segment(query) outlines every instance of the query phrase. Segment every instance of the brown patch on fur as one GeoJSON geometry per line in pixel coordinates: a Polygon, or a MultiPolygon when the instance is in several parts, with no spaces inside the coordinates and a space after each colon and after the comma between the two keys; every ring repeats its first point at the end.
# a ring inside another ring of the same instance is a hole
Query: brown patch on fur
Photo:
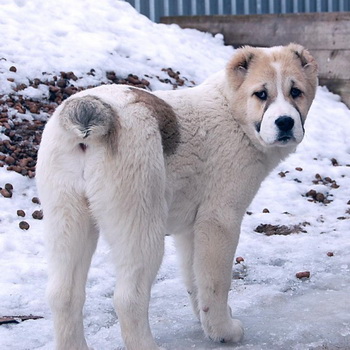
{"type": "Polygon", "coordinates": [[[148,110],[149,108],[150,113],[158,122],[160,132],[162,141],[163,150],[166,155],[174,154],[180,141],[180,134],[176,115],[172,107],[162,99],[156,96],[149,92],[139,89],[131,88],[130,91],[134,94],[135,98],[134,103],[140,103],[144,105],[148,110]]]}

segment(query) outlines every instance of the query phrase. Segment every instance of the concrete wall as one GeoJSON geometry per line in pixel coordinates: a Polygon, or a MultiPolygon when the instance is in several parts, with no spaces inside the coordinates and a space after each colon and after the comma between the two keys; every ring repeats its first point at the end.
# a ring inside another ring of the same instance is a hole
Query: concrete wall
{"type": "Polygon", "coordinates": [[[229,15],[217,16],[198,16],[164,17],[160,20],[164,23],[176,23],[184,28],[194,28],[214,34],[223,33],[225,40],[225,44],[237,47],[244,45],[265,46],[285,45],[291,42],[299,43],[307,47],[318,61],[320,84],[325,85],[332,91],[340,95],[345,103],[350,107],[350,12],[334,12],[332,13],[310,13],[267,15],[255,15],[233,16],[229,15]]]}

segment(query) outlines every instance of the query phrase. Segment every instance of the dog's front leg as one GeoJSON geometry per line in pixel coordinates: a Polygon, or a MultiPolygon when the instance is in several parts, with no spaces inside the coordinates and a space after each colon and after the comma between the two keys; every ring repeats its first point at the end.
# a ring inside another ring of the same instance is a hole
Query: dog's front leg
{"type": "Polygon", "coordinates": [[[180,260],[180,264],[184,281],[190,300],[194,314],[200,319],[198,304],[197,291],[197,287],[195,282],[195,278],[193,265],[194,259],[194,233],[192,227],[188,231],[173,236],[177,252],[179,256],[180,260]]]}
{"type": "Polygon", "coordinates": [[[197,218],[195,226],[194,268],[198,292],[198,302],[199,306],[201,323],[206,336],[215,341],[224,342],[237,342],[241,340],[243,336],[243,328],[240,321],[231,318],[231,310],[227,303],[231,280],[231,274],[234,255],[238,241],[239,233],[239,224],[229,224],[220,216],[204,213],[197,218]]]}

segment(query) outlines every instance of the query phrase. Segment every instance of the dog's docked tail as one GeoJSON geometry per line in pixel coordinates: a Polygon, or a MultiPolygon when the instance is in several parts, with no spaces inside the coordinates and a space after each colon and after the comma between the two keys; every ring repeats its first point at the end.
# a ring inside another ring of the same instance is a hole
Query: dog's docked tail
{"type": "Polygon", "coordinates": [[[69,131],[72,131],[82,142],[87,143],[91,140],[103,140],[113,146],[117,139],[117,132],[119,123],[116,112],[110,105],[99,98],[91,95],[87,95],[82,97],[75,97],[66,101],[60,114],[61,121],[64,128],[69,131]]]}

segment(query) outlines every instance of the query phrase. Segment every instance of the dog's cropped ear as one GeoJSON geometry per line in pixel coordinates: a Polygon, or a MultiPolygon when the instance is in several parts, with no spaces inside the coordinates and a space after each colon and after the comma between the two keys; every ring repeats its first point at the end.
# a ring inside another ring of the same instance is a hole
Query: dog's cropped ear
{"type": "Polygon", "coordinates": [[[233,57],[229,62],[226,67],[228,76],[232,85],[237,89],[243,82],[249,69],[251,63],[254,58],[254,48],[248,46],[244,47],[236,50],[233,57]]]}
{"type": "Polygon", "coordinates": [[[288,46],[300,61],[302,66],[306,73],[310,74],[312,76],[310,77],[317,77],[318,70],[318,66],[316,61],[309,51],[299,44],[292,43],[288,45],[288,46]]]}

